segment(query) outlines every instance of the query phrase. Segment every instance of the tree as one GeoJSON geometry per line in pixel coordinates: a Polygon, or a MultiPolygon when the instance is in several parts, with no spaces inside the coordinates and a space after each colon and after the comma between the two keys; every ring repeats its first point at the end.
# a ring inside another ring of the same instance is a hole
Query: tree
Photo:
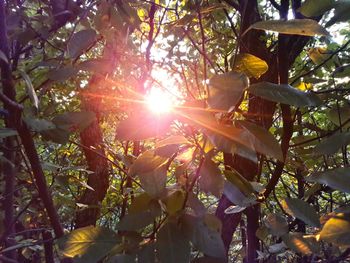
{"type": "Polygon", "coordinates": [[[348,29],[350,2],[346,0],[333,1],[299,0],[261,1],[255,0],[121,1],[117,0],[77,1],[0,0],[1,118],[0,122],[1,162],[0,260],[6,262],[155,262],[346,262],[350,258],[349,167],[348,146],[350,142],[349,123],[349,33],[348,29]]]}

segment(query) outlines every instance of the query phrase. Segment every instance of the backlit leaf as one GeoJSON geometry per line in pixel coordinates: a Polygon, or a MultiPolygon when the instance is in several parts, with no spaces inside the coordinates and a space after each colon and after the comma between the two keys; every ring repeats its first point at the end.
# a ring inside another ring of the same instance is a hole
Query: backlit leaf
{"type": "Polygon", "coordinates": [[[340,246],[350,246],[350,214],[346,214],[341,213],[337,214],[328,220],[323,227],[320,233],[320,239],[330,243],[333,244],[340,246]]]}
{"type": "Polygon", "coordinates": [[[184,191],[180,190],[171,191],[170,189],[166,197],[162,198],[161,202],[165,205],[167,213],[170,215],[172,215],[176,213],[182,209],[184,205],[186,195],[184,191]]]}
{"type": "Polygon", "coordinates": [[[321,103],[320,99],[314,94],[310,92],[303,92],[289,85],[285,84],[281,84],[281,85],[268,82],[259,82],[261,83],[254,84],[249,87],[250,92],[255,95],[271,101],[299,107],[313,106],[317,106],[321,103]]]}
{"type": "Polygon", "coordinates": [[[147,113],[140,113],[132,115],[127,118],[119,123],[116,132],[116,137],[120,140],[126,140],[137,141],[144,140],[155,137],[165,134],[168,130],[172,121],[171,117],[167,115],[155,115],[145,112],[147,113]]]}
{"type": "Polygon", "coordinates": [[[318,252],[319,248],[318,244],[314,236],[307,236],[303,233],[289,233],[282,236],[282,239],[285,245],[286,245],[295,252],[300,253],[304,255],[310,255],[318,252]]]}
{"type": "Polygon", "coordinates": [[[290,198],[286,198],[282,203],[282,205],[285,211],[292,216],[297,218],[301,220],[307,224],[316,227],[320,227],[320,224],[319,217],[316,212],[315,208],[306,202],[300,199],[290,198]]]}
{"type": "Polygon", "coordinates": [[[277,20],[261,21],[254,23],[256,24],[251,25],[249,29],[255,29],[268,31],[272,31],[284,34],[299,35],[309,36],[322,35],[328,35],[329,33],[320,25],[315,20],[309,19],[292,19],[290,20],[277,20]]]}
{"type": "Polygon", "coordinates": [[[118,239],[115,233],[111,230],[101,227],[88,226],[88,227],[81,228],[74,230],[68,234],[58,240],[58,242],[60,249],[64,256],[74,258],[74,262],[83,263],[96,263],[104,257],[110,252],[112,248],[118,244],[118,239]]]}
{"type": "Polygon", "coordinates": [[[244,121],[236,121],[252,135],[252,139],[255,150],[260,153],[273,157],[281,161],[283,161],[283,156],[281,148],[278,142],[272,134],[266,130],[261,127],[250,122],[244,121]]]}
{"type": "Polygon", "coordinates": [[[268,68],[268,64],[263,60],[251,54],[247,53],[240,53],[242,54],[238,54],[235,60],[234,70],[244,73],[248,77],[254,77],[255,79],[259,79],[263,74],[267,72],[268,68]]]}
{"type": "Polygon", "coordinates": [[[162,166],[167,163],[167,158],[160,156],[155,154],[153,150],[148,150],[141,154],[134,162],[130,168],[129,172],[131,176],[133,176],[145,173],[151,172],[158,168],[158,167],[162,166]]]}
{"type": "Polygon", "coordinates": [[[227,111],[231,108],[236,105],[242,96],[244,91],[249,84],[249,80],[244,74],[235,72],[225,73],[220,75],[216,75],[211,78],[209,82],[209,92],[208,103],[211,108],[221,110],[227,111]]]}
{"type": "Polygon", "coordinates": [[[221,174],[221,172],[217,165],[211,160],[206,158],[200,170],[199,187],[206,193],[210,193],[214,195],[219,198],[221,195],[223,190],[224,184],[224,179],[221,174]]]}

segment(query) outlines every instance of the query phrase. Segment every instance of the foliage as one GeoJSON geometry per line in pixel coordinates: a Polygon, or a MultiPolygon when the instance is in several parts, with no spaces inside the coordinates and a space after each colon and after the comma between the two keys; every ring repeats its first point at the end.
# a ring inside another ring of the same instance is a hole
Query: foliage
{"type": "Polygon", "coordinates": [[[69,257],[75,262],[344,262],[350,261],[350,211],[349,207],[350,179],[349,151],[350,133],[349,36],[350,2],[346,0],[221,1],[211,0],[162,1],[61,0],[41,1],[36,0],[0,1],[0,64],[1,68],[0,149],[1,190],[0,231],[0,262],[57,262],[69,257]]]}

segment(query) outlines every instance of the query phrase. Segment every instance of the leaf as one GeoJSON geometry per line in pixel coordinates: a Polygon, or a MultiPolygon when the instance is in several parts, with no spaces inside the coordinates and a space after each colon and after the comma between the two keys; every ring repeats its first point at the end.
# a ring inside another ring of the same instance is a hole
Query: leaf
{"type": "Polygon", "coordinates": [[[224,184],[224,188],[223,192],[228,199],[233,203],[241,207],[247,207],[251,205],[256,203],[256,198],[253,193],[254,190],[249,182],[238,174],[231,171],[225,171],[225,175],[228,180],[224,184]]]}
{"type": "Polygon", "coordinates": [[[48,78],[55,81],[59,81],[61,82],[65,81],[74,76],[78,73],[78,69],[75,68],[71,66],[67,66],[58,69],[54,69],[48,72],[48,78]]]}
{"type": "Polygon", "coordinates": [[[224,213],[227,214],[232,214],[239,213],[246,209],[246,207],[242,207],[234,205],[233,205],[229,206],[229,207],[225,209],[224,213]]]}
{"type": "Polygon", "coordinates": [[[195,110],[200,108],[191,108],[190,110],[178,112],[183,121],[202,129],[204,128],[206,133],[214,145],[222,147],[220,150],[231,153],[236,153],[243,156],[248,158],[251,157],[254,161],[256,158],[255,150],[251,141],[251,137],[245,130],[236,128],[232,126],[223,125],[218,123],[212,114],[208,112],[201,110],[195,110]],[[252,155],[255,157],[253,159],[252,155]]]}
{"type": "Polygon", "coordinates": [[[278,214],[269,214],[265,219],[264,221],[267,228],[268,228],[270,233],[275,236],[280,237],[287,233],[288,233],[289,230],[287,220],[282,216],[278,214]]]}
{"type": "Polygon", "coordinates": [[[322,184],[324,184],[334,189],[342,191],[348,193],[350,193],[350,167],[341,167],[343,168],[338,168],[330,170],[327,170],[323,172],[317,172],[306,178],[307,181],[316,182],[322,184]]]}
{"type": "Polygon", "coordinates": [[[164,193],[166,185],[167,175],[167,164],[161,166],[156,168],[155,170],[145,173],[143,172],[138,174],[138,176],[140,180],[142,188],[150,195],[156,197],[158,197],[164,193]]]}
{"type": "Polygon", "coordinates": [[[26,85],[26,89],[29,97],[34,107],[37,109],[39,108],[39,100],[37,96],[34,88],[30,78],[24,71],[20,71],[20,73],[22,77],[25,81],[26,85]]]}
{"type": "Polygon", "coordinates": [[[320,224],[319,217],[314,207],[311,206],[311,205],[304,201],[300,199],[290,198],[285,198],[287,199],[283,200],[282,205],[285,211],[292,216],[297,218],[301,220],[307,224],[311,226],[318,227],[320,227],[320,224]]]}
{"type": "Polygon", "coordinates": [[[149,114],[145,113],[138,113],[130,116],[126,119],[120,122],[117,128],[116,133],[116,137],[120,140],[140,141],[160,136],[166,133],[168,130],[172,121],[172,117],[169,115],[157,115],[149,114]]]}
{"type": "Polygon", "coordinates": [[[219,198],[221,195],[223,190],[224,184],[224,179],[221,174],[221,172],[217,165],[210,159],[206,158],[204,161],[200,171],[199,185],[201,190],[202,190],[206,193],[210,193],[214,195],[219,198]]]}
{"type": "Polygon", "coordinates": [[[157,148],[163,147],[165,146],[177,144],[176,145],[190,144],[190,143],[185,137],[180,135],[175,135],[177,136],[171,136],[167,138],[157,142],[156,145],[157,148]]]}
{"type": "Polygon", "coordinates": [[[167,163],[168,159],[164,157],[155,154],[153,150],[148,150],[143,153],[136,159],[132,165],[129,170],[129,174],[132,176],[143,174],[151,172],[167,163]]]}
{"type": "Polygon", "coordinates": [[[0,60],[4,61],[7,65],[9,62],[7,57],[4,52],[0,50],[0,60]]]}
{"type": "Polygon", "coordinates": [[[327,242],[340,246],[350,246],[350,214],[337,213],[334,217],[333,217],[328,220],[323,227],[320,233],[320,239],[327,242]]]}
{"type": "Polygon", "coordinates": [[[194,225],[192,242],[195,247],[204,254],[213,257],[222,259],[226,257],[226,252],[225,247],[223,241],[221,237],[221,222],[218,218],[213,215],[208,214],[201,220],[197,219],[195,225],[194,225]],[[210,223],[214,220],[214,224],[210,223]],[[216,226],[219,225],[219,227],[216,226]]]}
{"type": "Polygon", "coordinates": [[[253,94],[260,97],[264,98],[264,99],[276,102],[294,106],[299,107],[314,106],[318,106],[321,102],[319,98],[314,94],[310,92],[303,92],[287,84],[281,84],[281,85],[268,82],[259,82],[261,83],[254,84],[249,87],[249,91],[253,94]]]}
{"type": "Polygon", "coordinates": [[[104,75],[111,71],[111,60],[107,59],[91,59],[80,63],[78,66],[79,69],[82,70],[91,72],[96,73],[100,73],[98,74],[104,75]]]}
{"type": "MultiPolygon", "coordinates": [[[[234,141],[230,140],[227,138],[223,136],[216,134],[208,132],[206,132],[207,135],[211,143],[216,146],[217,149],[225,153],[237,154],[256,163],[258,161],[256,152],[255,151],[252,141],[248,142],[251,144],[250,147],[247,147],[234,141]]],[[[245,132],[243,133],[242,133],[240,138],[249,138],[252,136],[248,136],[248,132],[243,131],[245,132]]]]}
{"type": "Polygon", "coordinates": [[[317,242],[314,236],[307,236],[303,233],[289,233],[282,236],[283,243],[288,247],[294,251],[298,253],[300,253],[304,255],[310,255],[319,251],[319,247],[317,242]]]}
{"type": "Polygon", "coordinates": [[[343,125],[341,126],[345,129],[348,129],[350,126],[350,105],[346,105],[342,107],[335,107],[330,110],[329,111],[327,114],[330,120],[331,121],[336,125],[338,126],[343,125]]]}
{"type": "Polygon", "coordinates": [[[57,116],[52,119],[52,121],[58,128],[66,130],[71,132],[76,130],[81,131],[88,127],[91,123],[95,121],[96,119],[95,113],[88,111],[82,111],[80,112],[67,112],[63,114],[57,116]]]}
{"type": "Polygon", "coordinates": [[[116,235],[113,231],[106,228],[100,227],[89,226],[83,228],[77,229],[64,236],[58,240],[59,247],[63,254],[67,257],[74,258],[74,262],[80,263],[95,263],[102,259],[110,252],[112,248],[118,244],[118,239],[116,235]]]}
{"type": "Polygon", "coordinates": [[[129,214],[133,214],[145,211],[149,209],[149,203],[151,202],[152,198],[151,196],[146,193],[141,193],[141,194],[134,196],[134,197],[131,202],[131,204],[128,210],[129,212],[129,214]]]}
{"type": "Polygon", "coordinates": [[[315,20],[309,19],[293,19],[289,20],[277,20],[261,21],[254,23],[256,24],[251,25],[249,29],[255,29],[259,30],[272,31],[284,34],[299,35],[309,36],[322,35],[326,36],[329,35],[325,28],[318,24],[315,20]]]}
{"type": "Polygon", "coordinates": [[[116,229],[122,231],[136,231],[149,225],[153,223],[155,218],[156,218],[156,215],[150,211],[143,211],[145,212],[127,214],[115,225],[116,229]]]}
{"type": "Polygon", "coordinates": [[[244,91],[249,84],[249,80],[244,74],[235,72],[225,73],[220,75],[216,75],[212,77],[209,81],[209,90],[208,103],[211,108],[221,110],[228,111],[238,103],[242,96],[244,91]]]}
{"type": "Polygon", "coordinates": [[[67,45],[67,51],[69,56],[73,59],[75,59],[94,44],[97,39],[97,35],[94,29],[87,29],[86,30],[82,30],[73,34],[67,45]]]}
{"type": "Polygon", "coordinates": [[[28,118],[24,118],[24,120],[29,127],[30,127],[32,131],[39,132],[41,132],[47,130],[55,129],[56,127],[56,125],[52,122],[48,121],[44,119],[40,119],[32,118],[26,117],[28,118]]]}
{"type": "Polygon", "coordinates": [[[313,154],[316,155],[330,155],[336,153],[338,150],[347,145],[350,144],[350,132],[345,132],[343,133],[338,133],[331,136],[322,140],[313,150],[313,154]]]}
{"type": "Polygon", "coordinates": [[[157,246],[159,257],[160,262],[175,263],[184,262],[189,262],[190,258],[190,244],[188,239],[182,229],[175,223],[167,222],[159,231],[157,235],[157,246]]]}
{"type": "Polygon", "coordinates": [[[263,60],[251,54],[247,53],[241,53],[240,55],[239,53],[235,59],[235,64],[233,67],[235,71],[241,72],[245,74],[248,78],[254,77],[255,79],[259,79],[262,75],[268,71],[268,64],[263,60]]]}
{"type": "Polygon", "coordinates": [[[256,151],[261,153],[275,158],[278,160],[283,161],[283,154],[280,146],[278,142],[272,134],[266,130],[259,126],[247,121],[236,121],[252,135],[252,139],[254,147],[256,151]]]}
{"type": "Polygon", "coordinates": [[[335,8],[334,12],[334,16],[327,22],[325,26],[328,27],[329,27],[336,23],[341,22],[345,22],[349,20],[350,18],[350,2],[347,0],[340,0],[342,1],[337,1],[334,6],[335,8]]]}
{"type": "Polygon", "coordinates": [[[335,1],[333,0],[321,0],[323,1],[315,0],[306,0],[298,10],[300,13],[306,17],[317,17],[323,15],[329,10],[333,8],[335,1]]]}
{"type": "Polygon", "coordinates": [[[166,197],[162,198],[161,200],[164,205],[165,205],[166,211],[169,215],[173,215],[180,211],[183,208],[186,196],[185,192],[181,190],[176,190],[174,191],[169,191],[166,197]]]}
{"type": "Polygon", "coordinates": [[[5,128],[0,128],[0,139],[12,136],[14,136],[18,135],[17,131],[13,129],[5,128]]]}

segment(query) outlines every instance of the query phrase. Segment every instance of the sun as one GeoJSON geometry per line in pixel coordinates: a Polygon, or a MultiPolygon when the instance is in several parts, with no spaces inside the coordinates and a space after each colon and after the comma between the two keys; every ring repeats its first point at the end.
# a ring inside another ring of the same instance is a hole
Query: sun
{"type": "Polygon", "coordinates": [[[145,97],[146,104],[149,110],[154,113],[158,114],[162,114],[170,112],[174,107],[175,103],[173,97],[172,99],[172,95],[165,91],[160,88],[155,88],[153,87],[150,91],[145,97]]]}

